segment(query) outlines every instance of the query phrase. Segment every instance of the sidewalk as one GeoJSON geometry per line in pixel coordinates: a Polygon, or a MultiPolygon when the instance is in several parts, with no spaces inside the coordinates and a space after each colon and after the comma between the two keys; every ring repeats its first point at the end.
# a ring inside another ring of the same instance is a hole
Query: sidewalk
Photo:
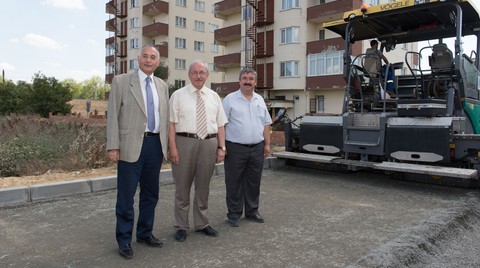
{"type": "Polygon", "coordinates": [[[425,263],[445,264],[448,258],[453,265],[458,263],[465,267],[478,264],[480,219],[478,191],[452,188],[390,180],[386,176],[370,173],[334,173],[289,167],[276,167],[265,170],[262,185],[260,210],[266,221],[263,225],[242,219],[238,228],[231,227],[225,222],[226,216],[224,178],[221,172],[213,178],[211,185],[209,214],[210,224],[221,233],[216,239],[190,230],[186,241],[182,243],[174,241],[174,227],[173,208],[174,186],[168,183],[162,185],[156,217],[154,235],[165,240],[164,248],[152,248],[133,242],[134,258],[128,261],[118,255],[114,234],[115,222],[115,190],[61,197],[0,208],[0,267],[245,267],[403,267],[409,264],[413,267],[426,267],[425,263]],[[471,240],[466,256],[462,255],[467,248],[460,245],[462,239],[471,240]]]}

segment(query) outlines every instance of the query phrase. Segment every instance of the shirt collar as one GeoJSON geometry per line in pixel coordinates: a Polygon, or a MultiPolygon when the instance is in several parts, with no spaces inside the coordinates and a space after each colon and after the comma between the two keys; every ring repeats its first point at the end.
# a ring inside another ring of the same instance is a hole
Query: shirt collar
{"type": "Polygon", "coordinates": [[[145,81],[146,77],[150,77],[152,82],[153,80],[153,74],[149,76],[148,76],[140,69],[138,69],[138,73],[140,81],[143,81],[141,82],[145,81]]]}

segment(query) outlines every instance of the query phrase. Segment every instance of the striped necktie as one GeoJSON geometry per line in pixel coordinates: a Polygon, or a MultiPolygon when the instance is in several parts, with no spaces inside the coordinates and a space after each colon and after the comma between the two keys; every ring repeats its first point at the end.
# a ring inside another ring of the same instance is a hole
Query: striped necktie
{"type": "Polygon", "coordinates": [[[146,79],[146,90],[147,110],[147,119],[148,129],[153,132],[155,129],[155,121],[154,104],[152,90],[150,83],[152,78],[148,77],[146,79]]]}
{"type": "Polygon", "coordinates": [[[196,109],[197,115],[197,134],[199,138],[204,139],[208,135],[207,126],[206,112],[204,99],[202,97],[201,92],[202,91],[198,90],[196,91],[197,95],[196,109]]]}

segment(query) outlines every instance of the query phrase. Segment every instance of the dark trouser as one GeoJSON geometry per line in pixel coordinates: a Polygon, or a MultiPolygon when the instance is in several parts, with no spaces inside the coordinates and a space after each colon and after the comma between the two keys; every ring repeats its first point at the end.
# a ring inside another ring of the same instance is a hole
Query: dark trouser
{"type": "Polygon", "coordinates": [[[140,185],[139,204],[139,213],[136,234],[137,238],[151,236],[153,227],[155,208],[158,201],[159,191],[159,179],[161,166],[163,159],[162,147],[158,136],[144,138],[142,147],[139,159],[133,163],[122,161],[118,162],[117,178],[116,229],[116,238],[119,245],[127,244],[131,243],[134,223],[134,198],[138,184],[140,185]]]}
{"type": "Polygon", "coordinates": [[[264,147],[264,141],[254,146],[250,147],[226,141],[227,153],[224,163],[225,170],[226,200],[228,211],[227,217],[230,219],[237,219],[241,217],[243,213],[243,207],[245,207],[245,216],[253,216],[258,213],[260,189],[261,179],[264,161],[263,153],[264,147]]]}

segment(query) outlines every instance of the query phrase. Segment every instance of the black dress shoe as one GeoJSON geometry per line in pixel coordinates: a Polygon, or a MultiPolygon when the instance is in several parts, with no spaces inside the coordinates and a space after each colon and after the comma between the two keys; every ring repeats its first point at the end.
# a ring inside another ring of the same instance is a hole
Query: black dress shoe
{"type": "Polygon", "coordinates": [[[252,216],[246,216],[246,219],[259,223],[264,223],[264,220],[262,216],[258,213],[252,216]]]}
{"type": "Polygon", "coordinates": [[[219,236],[218,235],[218,231],[217,231],[210,226],[205,227],[204,229],[200,230],[196,230],[196,232],[201,232],[208,236],[215,237],[219,236]]]}
{"type": "Polygon", "coordinates": [[[131,259],[133,256],[133,251],[130,244],[126,244],[124,245],[120,245],[119,248],[119,254],[126,259],[131,259]]]}
{"type": "Polygon", "coordinates": [[[162,247],[164,243],[152,235],[148,237],[139,237],[137,238],[137,242],[142,243],[144,243],[148,245],[148,246],[155,247],[162,247]]]}
{"type": "Polygon", "coordinates": [[[227,218],[227,221],[229,224],[230,225],[233,227],[239,227],[239,220],[237,219],[233,219],[229,218],[228,220],[227,218]]]}
{"type": "Polygon", "coordinates": [[[186,241],[185,240],[187,236],[186,230],[182,229],[178,229],[175,234],[175,239],[180,242],[186,241]]]}

